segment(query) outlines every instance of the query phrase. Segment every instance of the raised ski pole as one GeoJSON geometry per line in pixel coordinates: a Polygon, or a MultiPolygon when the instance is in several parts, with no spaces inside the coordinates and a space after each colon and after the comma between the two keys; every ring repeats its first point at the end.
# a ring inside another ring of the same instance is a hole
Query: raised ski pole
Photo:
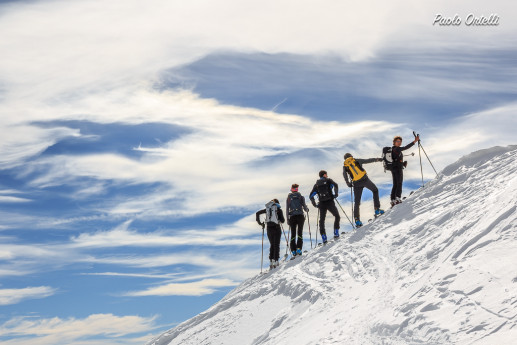
{"type": "Polygon", "coordinates": [[[263,272],[263,256],[264,240],[264,233],[265,223],[262,223],[262,247],[261,264],[261,275],[263,272]]]}
{"type": "Polygon", "coordinates": [[[419,139],[418,144],[419,142],[419,147],[421,148],[429,162],[432,167],[434,171],[438,178],[438,174],[435,168],[426,152],[421,143],[419,139]]]}
{"type": "Polygon", "coordinates": [[[337,199],[337,198],[335,199],[342,211],[345,215],[352,226],[353,229],[355,229],[355,226],[354,225],[346,213],[337,199]]]}
{"type": "Polygon", "coordinates": [[[311,246],[311,250],[313,247],[312,238],[310,226],[310,220],[309,213],[308,211],[306,212],[307,214],[308,225],[310,238],[311,246]]]}
{"type": "Polygon", "coordinates": [[[420,142],[419,141],[420,146],[422,149],[422,150],[426,156],[434,171],[438,178],[438,174],[427,154],[420,142]]]}
{"type": "MultiPolygon", "coordinates": [[[[424,187],[423,172],[422,162],[421,158],[420,141],[418,141],[419,155],[421,171],[422,181],[422,188],[424,187]]],[[[413,133],[416,139],[417,135],[414,130],[413,133]]]]}

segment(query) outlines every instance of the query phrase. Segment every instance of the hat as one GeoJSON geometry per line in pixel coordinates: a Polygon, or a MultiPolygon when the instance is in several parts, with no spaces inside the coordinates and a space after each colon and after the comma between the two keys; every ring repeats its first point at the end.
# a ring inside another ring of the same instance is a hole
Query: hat
{"type": "Polygon", "coordinates": [[[321,170],[319,173],[319,177],[322,177],[328,173],[324,170],[321,170]]]}
{"type": "Polygon", "coordinates": [[[346,153],[344,156],[345,161],[348,157],[349,158],[353,156],[352,155],[351,153],[346,153]]]}

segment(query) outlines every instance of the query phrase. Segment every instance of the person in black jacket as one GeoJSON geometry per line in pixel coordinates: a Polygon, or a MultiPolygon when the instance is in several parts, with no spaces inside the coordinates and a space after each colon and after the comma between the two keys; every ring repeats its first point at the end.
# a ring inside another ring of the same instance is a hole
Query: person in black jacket
{"type": "Polygon", "coordinates": [[[321,237],[324,244],[327,242],[327,238],[325,228],[325,221],[327,210],[335,217],[334,224],[334,236],[335,238],[339,237],[340,221],[340,216],[333,200],[338,197],[338,184],[328,177],[326,170],[321,170],[319,173],[320,178],[316,183],[313,188],[310,195],[310,199],[314,207],[319,208],[320,214],[319,224],[321,237]],[[318,196],[319,203],[317,205],[315,201],[315,196],[318,196]]]}
{"type": "Polygon", "coordinates": [[[374,209],[376,217],[381,215],[385,212],[380,207],[379,192],[377,187],[369,178],[365,170],[361,165],[376,162],[382,162],[383,158],[377,158],[363,159],[355,158],[349,153],[345,153],[344,158],[343,175],[348,187],[352,187],[355,195],[354,218],[356,227],[360,227],[363,225],[360,219],[360,206],[363,189],[366,188],[373,192],[374,209]]]}
{"type": "Polygon", "coordinates": [[[270,243],[270,251],[269,255],[270,265],[270,269],[277,267],[279,264],[278,262],[280,254],[281,228],[280,223],[285,223],[283,212],[279,203],[278,199],[273,199],[265,205],[265,209],[256,212],[256,220],[259,225],[263,227],[267,224],[267,236],[270,243]],[[265,223],[260,221],[260,214],[266,214],[265,223]]]}
{"type": "Polygon", "coordinates": [[[302,255],[303,241],[303,228],[305,220],[304,212],[310,212],[305,202],[305,198],[298,191],[299,184],[293,184],[291,188],[291,192],[288,196],[286,202],[286,211],[287,223],[290,227],[291,232],[290,249],[293,256],[302,255]]]}
{"type": "Polygon", "coordinates": [[[403,147],[401,147],[402,141],[402,136],[395,136],[393,140],[392,154],[393,166],[391,172],[392,173],[393,185],[391,193],[391,207],[402,202],[401,198],[403,181],[403,170],[407,165],[407,161],[403,161],[403,155],[402,151],[406,150],[412,147],[419,140],[419,136],[415,137],[414,141],[403,147]]]}

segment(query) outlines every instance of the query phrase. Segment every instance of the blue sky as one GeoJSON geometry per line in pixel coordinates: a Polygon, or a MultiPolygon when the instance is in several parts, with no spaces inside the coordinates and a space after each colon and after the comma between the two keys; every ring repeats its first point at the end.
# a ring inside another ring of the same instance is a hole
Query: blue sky
{"type": "MultiPolygon", "coordinates": [[[[160,332],[207,309],[241,281],[259,272],[261,233],[253,213],[274,197],[284,200],[292,183],[300,183],[302,193],[307,195],[322,168],[343,187],[340,199],[346,211],[350,210],[349,195],[341,175],[344,152],[365,158],[378,156],[394,135],[401,134],[409,143],[414,129],[421,133],[424,147],[439,170],[470,151],[497,145],[515,144],[517,78],[515,9],[505,1],[471,2],[420,4],[411,1],[377,2],[375,8],[350,2],[323,7],[314,1],[256,3],[238,1],[185,3],[154,0],[144,6],[138,2],[58,1],[0,2],[0,132],[0,344],[142,344],[160,332]],[[497,27],[432,27],[434,15],[441,14],[500,13],[502,23],[497,27]]],[[[383,207],[387,208],[392,179],[377,163],[366,166],[369,176],[380,187],[383,207]]],[[[409,168],[405,173],[405,194],[419,186],[420,172],[417,157],[408,157],[409,168]]],[[[372,210],[371,194],[364,191],[362,210],[365,219],[372,210]]],[[[424,164],[425,180],[434,178],[430,165],[424,164]]]]}

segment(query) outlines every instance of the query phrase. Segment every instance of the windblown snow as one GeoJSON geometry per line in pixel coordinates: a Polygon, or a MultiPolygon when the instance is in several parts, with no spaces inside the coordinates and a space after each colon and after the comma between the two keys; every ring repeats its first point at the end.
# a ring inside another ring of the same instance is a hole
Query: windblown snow
{"type": "Polygon", "coordinates": [[[269,273],[248,279],[208,310],[150,341],[147,345],[190,344],[407,344],[517,344],[517,145],[478,151],[462,158],[442,171],[439,176],[374,222],[325,246],[312,250],[301,258],[288,262],[269,273]]]}

